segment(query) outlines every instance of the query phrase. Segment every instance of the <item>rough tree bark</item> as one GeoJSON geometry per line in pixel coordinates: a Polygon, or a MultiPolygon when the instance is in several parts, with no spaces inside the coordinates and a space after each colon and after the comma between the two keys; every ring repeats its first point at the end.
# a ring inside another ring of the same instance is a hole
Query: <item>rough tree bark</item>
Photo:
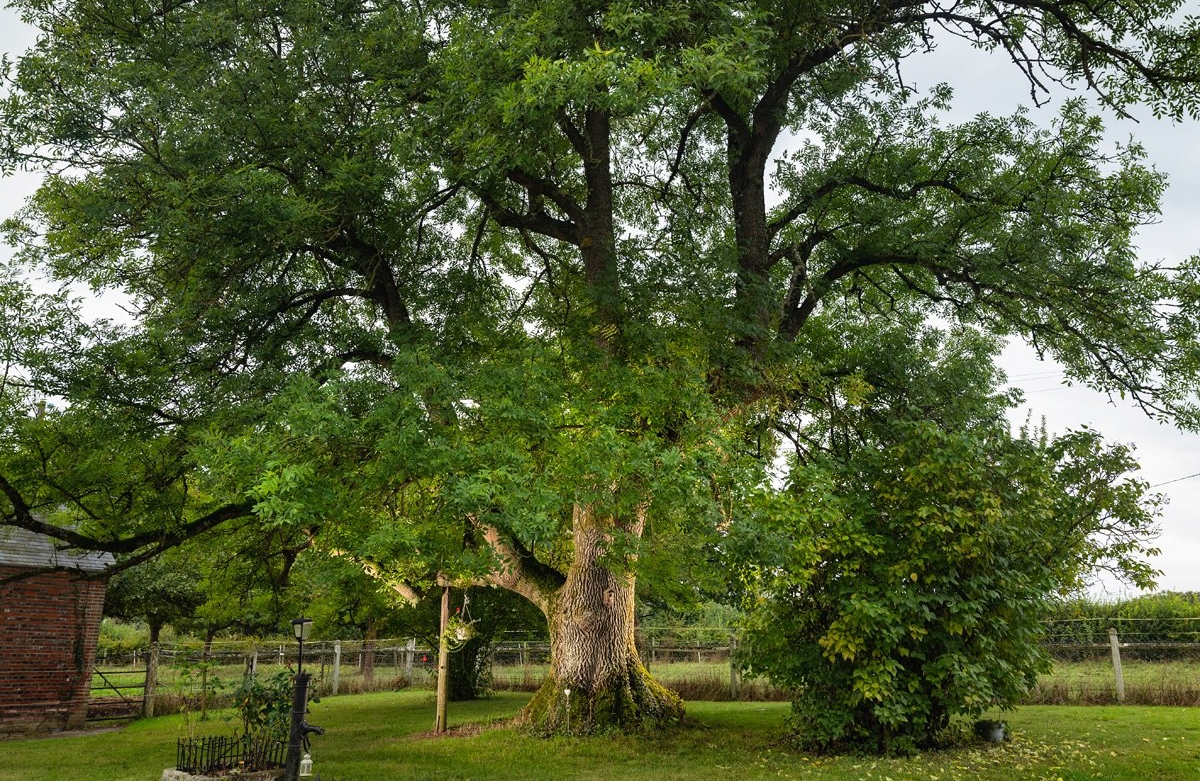
{"type": "Polygon", "coordinates": [[[644,522],[639,518],[629,525],[599,515],[592,508],[575,507],[573,521],[574,557],[564,582],[556,590],[542,589],[544,599],[536,602],[547,615],[551,642],[551,667],[545,682],[517,720],[537,732],[583,734],[608,729],[627,731],[652,730],[678,722],[683,716],[682,700],[651,677],[641,661],[635,645],[634,622],[635,576],[631,570],[621,571],[604,558],[616,531],[640,536],[644,522]]]}

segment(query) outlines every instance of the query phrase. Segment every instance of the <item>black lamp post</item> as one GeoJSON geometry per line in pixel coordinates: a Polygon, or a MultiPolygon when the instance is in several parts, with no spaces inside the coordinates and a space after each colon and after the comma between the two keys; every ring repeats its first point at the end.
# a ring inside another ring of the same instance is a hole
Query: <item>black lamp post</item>
{"type": "MultiPolygon", "coordinates": [[[[303,644],[309,635],[313,619],[302,617],[292,621],[293,633],[299,645],[299,653],[292,708],[288,747],[285,762],[284,781],[298,781],[302,766],[301,757],[302,745],[307,742],[307,736],[309,732],[323,733],[323,729],[306,723],[304,719],[307,707],[307,694],[310,675],[303,672],[303,644]]],[[[305,775],[311,775],[311,760],[304,769],[308,771],[305,775]]]]}
{"type": "Polygon", "coordinates": [[[299,645],[299,653],[297,673],[299,675],[303,674],[303,644],[308,639],[313,621],[310,618],[303,617],[292,620],[293,633],[299,645]]]}

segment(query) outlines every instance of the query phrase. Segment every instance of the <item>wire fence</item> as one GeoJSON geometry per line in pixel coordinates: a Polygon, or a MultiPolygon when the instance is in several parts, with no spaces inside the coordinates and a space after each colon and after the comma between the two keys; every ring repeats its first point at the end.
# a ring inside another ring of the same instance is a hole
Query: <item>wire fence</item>
{"type": "MultiPolygon", "coordinates": [[[[1200,619],[1125,619],[1119,627],[1091,619],[1048,622],[1044,645],[1053,662],[1053,670],[1042,677],[1027,699],[1032,703],[1112,703],[1200,705],[1200,619]]],[[[165,644],[156,648],[100,655],[97,664],[105,688],[115,690],[126,700],[140,694],[145,714],[220,706],[222,693],[248,673],[263,675],[295,672],[301,660],[296,642],[243,640],[165,644]]],[[[785,699],[787,694],[760,680],[742,680],[737,667],[737,642],[727,628],[653,627],[639,630],[639,651],[644,664],[656,678],[688,699],[785,699]]],[[[437,648],[413,637],[372,640],[315,641],[304,643],[303,669],[312,674],[314,691],[322,696],[412,687],[433,689],[436,685],[437,648]]],[[[536,690],[544,680],[550,667],[550,644],[543,638],[513,632],[493,645],[485,658],[487,676],[494,690],[536,690]]]]}

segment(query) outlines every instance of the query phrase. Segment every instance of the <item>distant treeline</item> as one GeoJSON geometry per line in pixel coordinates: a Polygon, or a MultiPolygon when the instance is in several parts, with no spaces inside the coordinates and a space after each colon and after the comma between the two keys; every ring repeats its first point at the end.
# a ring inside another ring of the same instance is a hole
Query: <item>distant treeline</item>
{"type": "Polygon", "coordinates": [[[1112,602],[1082,598],[1059,603],[1052,608],[1047,625],[1047,641],[1051,643],[1107,643],[1109,628],[1116,628],[1122,643],[1200,643],[1200,592],[1165,592],[1112,602]]]}

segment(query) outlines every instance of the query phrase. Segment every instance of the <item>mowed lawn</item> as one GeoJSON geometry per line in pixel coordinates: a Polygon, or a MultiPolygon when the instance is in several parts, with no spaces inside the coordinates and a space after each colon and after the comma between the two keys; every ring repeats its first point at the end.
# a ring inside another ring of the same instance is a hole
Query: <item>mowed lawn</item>
{"type": "MultiPolygon", "coordinates": [[[[532,781],[647,779],[710,781],[748,781],[752,779],[857,779],[943,781],[950,779],[1063,779],[1127,779],[1131,781],[1200,781],[1200,709],[1169,707],[1095,707],[1029,706],[1006,716],[1016,738],[1001,745],[984,745],[904,759],[812,756],[789,750],[781,740],[788,706],[782,703],[688,703],[689,726],[660,737],[532,738],[501,725],[522,706],[528,694],[502,694],[484,701],[450,705],[452,737],[430,738],[427,733],[433,722],[433,700],[430,692],[410,690],[329,698],[312,705],[309,720],[328,729],[326,736],[314,738],[315,769],[325,781],[519,780],[532,781]]],[[[184,717],[175,715],[136,722],[118,731],[86,735],[0,742],[0,781],[153,781],[174,762],[176,738],[189,730],[184,717]]],[[[221,734],[234,728],[218,718],[191,727],[195,734],[221,734]]]]}

